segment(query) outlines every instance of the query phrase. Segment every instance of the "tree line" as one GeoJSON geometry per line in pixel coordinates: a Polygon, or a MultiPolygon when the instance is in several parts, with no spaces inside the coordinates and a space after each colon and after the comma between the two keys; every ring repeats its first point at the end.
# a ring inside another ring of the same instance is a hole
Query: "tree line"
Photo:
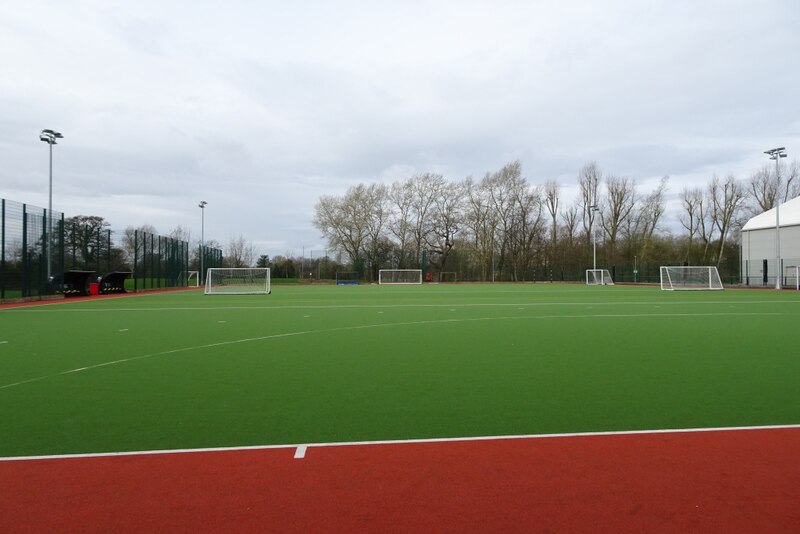
{"type": "Polygon", "coordinates": [[[765,165],[743,180],[729,174],[723,177],[713,174],[704,185],[683,188],[680,194],[680,211],[676,221],[665,220],[669,177],[664,175],[650,191],[641,191],[633,178],[604,172],[595,161],[583,165],[576,178],[578,195],[571,199],[564,198],[564,185],[553,179],[535,185],[523,176],[521,161],[513,161],[479,179],[449,180],[439,173],[422,173],[388,184],[378,182],[354,185],[341,195],[323,195],[315,205],[313,223],[327,241],[330,249],[344,253],[352,268],[374,277],[379,268],[423,268],[435,272],[460,272],[462,279],[490,280],[579,279],[586,268],[614,268],[630,274],[639,269],[656,269],[663,264],[715,265],[730,278],[738,274],[738,232],[746,219],[800,194],[800,167],[796,161],[781,170],[781,187],[778,191],[774,166],[765,165]],[[679,222],[681,231],[672,232],[669,222],[679,222]]]}

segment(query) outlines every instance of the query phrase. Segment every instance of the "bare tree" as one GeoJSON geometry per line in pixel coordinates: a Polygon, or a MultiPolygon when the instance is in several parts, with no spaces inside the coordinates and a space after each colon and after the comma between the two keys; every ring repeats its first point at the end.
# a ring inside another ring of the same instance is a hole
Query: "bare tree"
{"type": "Polygon", "coordinates": [[[682,194],[681,200],[683,211],[679,218],[680,223],[687,231],[687,246],[685,260],[688,264],[691,264],[691,254],[694,236],[697,236],[704,221],[703,212],[703,191],[699,188],[692,188],[684,187],[682,194]]]}
{"type": "Polygon", "coordinates": [[[557,242],[558,232],[558,222],[557,224],[560,189],[560,185],[557,180],[548,180],[544,186],[543,195],[543,201],[550,216],[551,225],[550,230],[550,246],[551,254],[554,254],[557,242]]]}
{"type": "Polygon", "coordinates": [[[635,182],[627,177],[619,177],[611,175],[606,178],[606,186],[607,194],[601,205],[601,224],[608,240],[610,261],[614,261],[617,241],[621,230],[628,223],[635,204],[635,182]]]}
{"type": "Polygon", "coordinates": [[[569,246],[572,246],[576,237],[579,209],[580,211],[580,205],[574,204],[561,213],[561,219],[563,223],[562,229],[564,238],[567,240],[569,246]]]}
{"type": "Polygon", "coordinates": [[[411,178],[411,231],[414,250],[414,257],[413,262],[419,262],[423,246],[430,231],[432,222],[430,216],[435,202],[440,196],[445,185],[444,177],[440,174],[430,173],[422,173],[411,178]]]}
{"type": "Polygon", "coordinates": [[[652,242],[654,233],[665,210],[664,196],[668,186],[669,176],[662,176],[658,186],[651,193],[644,197],[639,199],[628,224],[628,240],[635,248],[643,259],[646,259],[652,242]]]}
{"type": "Polygon", "coordinates": [[[254,264],[255,256],[255,250],[253,245],[244,238],[241,234],[237,237],[231,237],[226,248],[225,263],[227,267],[236,268],[241,268],[250,267],[254,264]]]}
{"type": "Polygon", "coordinates": [[[785,202],[800,195],[800,163],[796,158],[781,172],[782,181],[785,185],[783,202],[785,202]]]}
{"type": "Polygon", "coordinates": [[[486,189],[481,185],[476,183],[469,177],[464,180],[462,187],[465,193],[464,214],[464,223],[469,232],[471,247],[477,258],[480,266],[481,280],[487,280],[491,271],[494,248],[494,244],[496,221],[496,213],[491,209],[486,189]]]}
{"type": "Polygon", "coordinates": [[[362,256],[364,242],[367,238],[367,226],[368,212],[361,201],[364,197],[366,188],[362,183],[349,189],[344,197],[326,196],[321,197],[315,207],[314,225],[328,241],[330,249],[341,250],[349,257],[354,269],[359,270],[362,266],[362,256]]]}
{"type": "Polygon", "coordinates": [[[781,170],[780,191],[776,178],[774,165],[766,164],[751,173],[747,183],[747,192],[751,200],[748,211],[751,216],[764,212],[775,207],[777,202],[783,203],[800,195],[800,163],[795,159],[789,164],[784,166],[781,170]]]}
{"type": "Polygon", "coordinates": [[[596,162],[590,162],[580,170],[579,175],[580,200],[582,201],[582,220],[586,238],[587,246],[591,246],[593,239],[593,235],[596,211],[598,207],[598,191],[599,185],[602,179],[602,173],[596,162]]]}
{"type": "Polygon", "coordinates": [[[439,195],[435,201],[432,216],[431,230],[427,235],[426,243],[432,253],[436,257],[435,264],[441,271],[445,270],[446,262],[451,250],[455,244],[455,239],[462,226],[463,216],[463,206],[465,195],[463,187],[457,183],[449,183],[444,185],[439,195]]]}
{"type": "Polygon", "coordinates": [[[393,183],[389,192],[389,199],[392,204],[392,209],[390,213],[390,218],[388,222],[388,230],[396,239],[398,256],[396,259],[396,267],[401,268],[406,268],[410,266],[407,262],[411,254],[409,247],[412,240],[412,226],[411,215],[413,195],[413,187],[411,178],[400,182],[393,183]]]}
{"type": "Polygon", "coordinates": [[[190,229],[182,226],[183,225],[179,225],[168,233],[168,237],[178,241],[191,242],[191,233],[190,229]]]}
{"type": "MultiPolygon", "coordinates": [[[[122,248],[128,263],[133,263],[135,257],[142,255],[144,245],[143,234],[156,235],[157,231],[155,227],[151,225],[146,224],[135,228],[131,226],[126,228],[121,240],[122,248]],[[138,242],[136,239],[138,234],[138,242]],[[137,246],[139,250],[136,250],[137,246]]],[[[195,249],[194,254],[198,253],[195,249]]]]}
{"type": "Polygon", "coordinates": [[[751,210],[753,215],[769,210],[775,206],[777,195],[776,181],[770,165],[765,165],[752,173],[748,181],[748,186],[751,198],[755,203],[751,210]]]}
{"type": "Polygon", "coordinates": [[[730,173],[722,183],[715,174],[708,188],[709,199],[712,205],[711,212],[712,221],[719,233],[719,242],[716,260],[717,266],[721,263],[726,239],[739,209],[746,198],[746,192],[743,185],[730,173]]]}
{"type": "Polygon", "coordinates": [[[391,213],[389,202],[389,190],[386,185],[378,183],[365,186],[363,198],[359,201],[363,203],[363,208],[368,211],[365,221],[366,240],[365,244],[367,256],[371,260],[371,264],[375,270],[379,268],[385,257],[390,253],[391,247],[388,239],[385,235],[385,229],[391,213]]]}

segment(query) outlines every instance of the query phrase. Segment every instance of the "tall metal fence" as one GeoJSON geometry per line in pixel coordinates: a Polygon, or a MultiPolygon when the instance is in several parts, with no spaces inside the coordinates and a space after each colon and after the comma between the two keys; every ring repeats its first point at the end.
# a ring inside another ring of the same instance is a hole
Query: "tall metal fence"
{"type": "Polygon", "coordinates": [[[0,198],[0,299],[11,298],[34,297],[54,293],[53,281],[55,273],[62,273],[64,266],[64,241],[63,237],[64,217],[62,213],[56,212],[49,214],[45,209],[0,198]]]}
{"type": "MultiPolygon", "coordinates": [[[[131,262],[132,267],[133,287],[135,291],[146,289],[153,289],[173,287],[183,287],[188,284],[190,270],[200,270],[200,257],[204,269],[222,267],[222,250],[200,245],[197,252],[197,257],[190,260],[190,251],[188,242],[183,241],[142,231],[136,230],[133,236],[133,246],[131,262]]],[[[202,272],[198,278],[202,280],[202,272]]]]}
{"type": "Polygon", "coordinates": [[[88,294],[94,283],[98,292],[134,291],[187,286],[191,270],[200,270],[201,260],[204,268],[222,267],[222,250],[205,246],[192,251],[188,242],[143,231],[127,231],[117,235],[108,228],[83,224],[88,218],[77,217],[66,220],[63,213],[54,212],[51,219],[45,209],[0,198],[0,299],[33,298],[62,293],[67,296],[88,294]]]}

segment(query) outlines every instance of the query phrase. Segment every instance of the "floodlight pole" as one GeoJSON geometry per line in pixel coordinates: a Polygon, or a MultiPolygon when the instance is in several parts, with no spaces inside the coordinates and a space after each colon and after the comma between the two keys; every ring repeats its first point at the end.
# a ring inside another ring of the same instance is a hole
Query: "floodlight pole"
{"type": "Polygon", "coordinates": [[[776,220],[775,239],[776,243],[775,247],[776,265],[776,284],[775,289],[780,290],[782,285],[782,273],[780,251],[780,205],[781,201],[780,194],[780,186],[781,184],[779,170],[779,159],[787,157],[784,147],[779,147],[764,152],[771,159],[775,160],[776,164],[776,195],[775,200],[776,220]]]}
{"type": "Polygon", "coordinates": [[[594,220],[595,214],[598,210],[598,206],[595,204],[589,206],[591,214],[592,237],[593,241],[593,270],[596,270],[596,229],[594,225],[594,220]]]}
{"type": "Polygon", "coordinates": [[[207,202],[203,200],[198,205],[201,209],[201,232],[200,255],[200,282],[203,283],[204,281],[204,223],[204,210],[207,202]]]}
{"type": "Polygon", "coordinates": [[[52,254],[52,194],[53,174],[52,145],[57,144],[56,139],[60,139],[64,136],[59,132],[49,129],[45,129],[40,132],[40,140],[49,144],[49,194],[47,220],[47,235],[45,243],[47,262],[47,277],[49,283],[52,278],[51,260],[52,254]]]}

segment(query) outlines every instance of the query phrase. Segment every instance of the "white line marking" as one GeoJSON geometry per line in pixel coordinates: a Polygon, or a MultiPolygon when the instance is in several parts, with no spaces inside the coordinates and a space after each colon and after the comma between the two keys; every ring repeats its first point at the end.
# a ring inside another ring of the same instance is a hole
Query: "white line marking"
{"type": "Polygon", "coordinates": [[[383,440],[344,442],[327,442],[300,444],[286,444],[199,448],[89,453],[62,454],[30,456],[0,457],[0,461],[16,461],[64,459],[160,455],[196,453],[250,451],[295,448],[297,454],[301,448],[315,447],[334,447],[391,445],[468,442],[504,440],[582,438],[613,436],[675,434],[774,430],[787,430],[800,429],[800,423],[783,425],[689,428],[583,432],[540,434],[459,437],[445,438],[426,438],[399,440],[383,440]]]}
{"type": "Polygon", "coordinates": [[[295,459],[301,459],[305,458],[307,447],[306,445],[300,445],[302,446],[297,446],[294,456],[295,459]]]}
{"type": "MultiPolygon", "coordinates": [[[[200,346],[184,347],[97,364],[85,367],[79,370],[88,370],[106,366],[196,350],[234,345],[244,343],[311,334],[320,334],[347,331],[364,330],[378,328],[472,322],[519,320],[583,319],[610,318],[649,318],[672,317],[708,317],[731,316],[777,316],[785,315],[777,312],[729,312],[713,313],[649,313],[627,314],[591,314],[530,316],[506,316],[431,320],[361,325],[314,330],[292,332],[205,344],[200,346]]],[[[77,371],[74,369],[8,384],[0,385],[0,390],[59,376],[65,375],[77,371]]]]}
{"type": "Polygon", "coordinates": [[[129,330],[126,328],[122,329],[119,329],[118,332],[125,332],[129,330]]]}
{"type": "Polygon", "coordinates": [[[6,341],[0,341],[0,344],[7,344],[10,342],[6,341]]]}
{"type": "MultiPolygon", "coordinates": [[[[283,312],[287,309],[358,309],[385,308],[441,308],[454,306],[482,308],[519,306],[520,302],[512,303],[479,303],[459,302],[461,303],[421,304],[392,304],[388,303],[343,305],[337,304],[324,305],[286,304],[271,306],[208,306],[186,307],[118,308],[78,308],[58,306],[34,306],[10,308],[0,308],[0,313],[97,313],[120,312],[157,312],[227,310],[242,311],[246,310],[283,312]]],[[[524,302],[525,306],[532,307],[575,306],[656,306],[717,305],[730,304],[730,301],[609,301],[607,302],[524,302]]],[[[735,304],[751,305],[782,304],[800,305],[800,299],[794,300],[746,301],[734,301],[735,304]]]]}

